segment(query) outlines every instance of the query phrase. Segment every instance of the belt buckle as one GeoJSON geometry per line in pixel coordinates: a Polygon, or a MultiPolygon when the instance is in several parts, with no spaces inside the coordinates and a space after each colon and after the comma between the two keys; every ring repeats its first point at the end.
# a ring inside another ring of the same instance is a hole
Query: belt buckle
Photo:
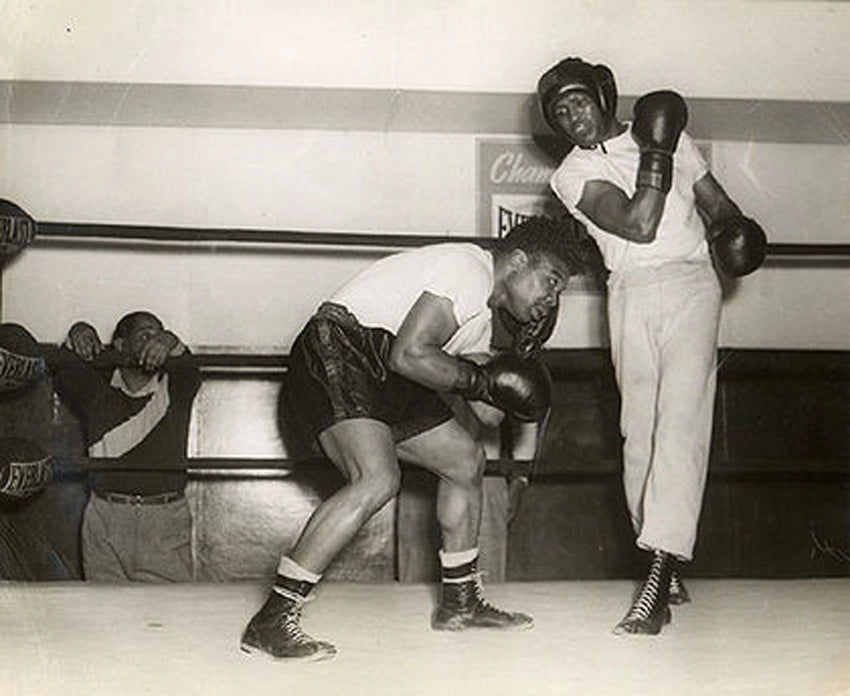
{"type": "Polygon", "coordinates": [[[144,496],[137,494],[130,496],[129,504],[136,506],[140,506],[144,505],[144,496]]]}

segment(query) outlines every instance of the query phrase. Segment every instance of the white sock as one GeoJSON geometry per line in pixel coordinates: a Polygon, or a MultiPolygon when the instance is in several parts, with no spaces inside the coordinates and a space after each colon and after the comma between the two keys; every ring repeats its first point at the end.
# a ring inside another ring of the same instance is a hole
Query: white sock
{"type": "Polygon", "coordinates": [[[315,573],[305,568],[287,556],[282,556],[277,569],[278,576],[279,575],[299,581],[303,581],[316,584],[322,579],[322,574],[315,573]]]}
{"type": "Polygon", "coordinates": [[[439,552],[439,556],[442,567],[447,568],[451,568],[463,565],[471,562],[477,558],[479,554],[479,550],[476,546],[472,548],[464,551],[452,552],[447,552],[441,549],[439,552]]]}

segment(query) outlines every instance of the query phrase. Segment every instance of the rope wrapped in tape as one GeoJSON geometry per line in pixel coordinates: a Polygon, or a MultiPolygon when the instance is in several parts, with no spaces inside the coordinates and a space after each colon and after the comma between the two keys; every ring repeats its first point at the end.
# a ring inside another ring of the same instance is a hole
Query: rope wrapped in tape
{"type": "Polygon", "coordinates": [[[34,382],[46,370],[45,363],[36,340],[23,325],[12,323],[1,323],[0,328],[0,392],[7,392],[22,388],[34,382]]]}
{"type": "Polygon", "coordinates": [[[20,437],[0,438],[0,500],[22,500],[28,498],[45,489],[51,483],[53,476],[52,459],[38,444],[20,437]]]}
{"type": "Polygon", "coordinates": [[[8,259],[16,255],[32,243],[36,236],[37,230],[37,224],[34,219],[19,206],[5,199],[0,199],[0,260],[8,259]]]}

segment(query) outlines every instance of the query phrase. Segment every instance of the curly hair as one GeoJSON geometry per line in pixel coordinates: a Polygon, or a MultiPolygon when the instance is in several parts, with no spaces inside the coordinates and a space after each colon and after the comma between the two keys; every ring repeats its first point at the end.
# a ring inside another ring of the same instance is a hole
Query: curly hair
{"type": "Polygon", "coordinates": [[[542,216],[535,216],[528,218],[511,228],[504,238],[500,239],[496,247],[497,254],[507,254],[517,249],[524,251],[536,262],[542,257],[547,256],[556,258],[565,264],[572,275],[584,274],[590,270],[589,245],[593,244],[583,225],[568,213],[557,218],[542,216]]]}

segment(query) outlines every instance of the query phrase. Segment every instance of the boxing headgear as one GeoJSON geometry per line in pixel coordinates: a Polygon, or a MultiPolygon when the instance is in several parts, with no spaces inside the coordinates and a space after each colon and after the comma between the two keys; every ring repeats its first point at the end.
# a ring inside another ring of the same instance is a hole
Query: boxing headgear
{"type": "Polygon", "coordinates": [[[545,120],[554,131],[563,133],[552,113],[552,107],[557,99],[566,93],[575,90],[580,90],[588,94],[598,105],[603,116],[607,119],[616,117],[617,90],[613,72],[606,66],[601,64],[593,65],[573,56],[561,61],[546,71],[539,79],[537,90],[539,105],[545,120]]]}

